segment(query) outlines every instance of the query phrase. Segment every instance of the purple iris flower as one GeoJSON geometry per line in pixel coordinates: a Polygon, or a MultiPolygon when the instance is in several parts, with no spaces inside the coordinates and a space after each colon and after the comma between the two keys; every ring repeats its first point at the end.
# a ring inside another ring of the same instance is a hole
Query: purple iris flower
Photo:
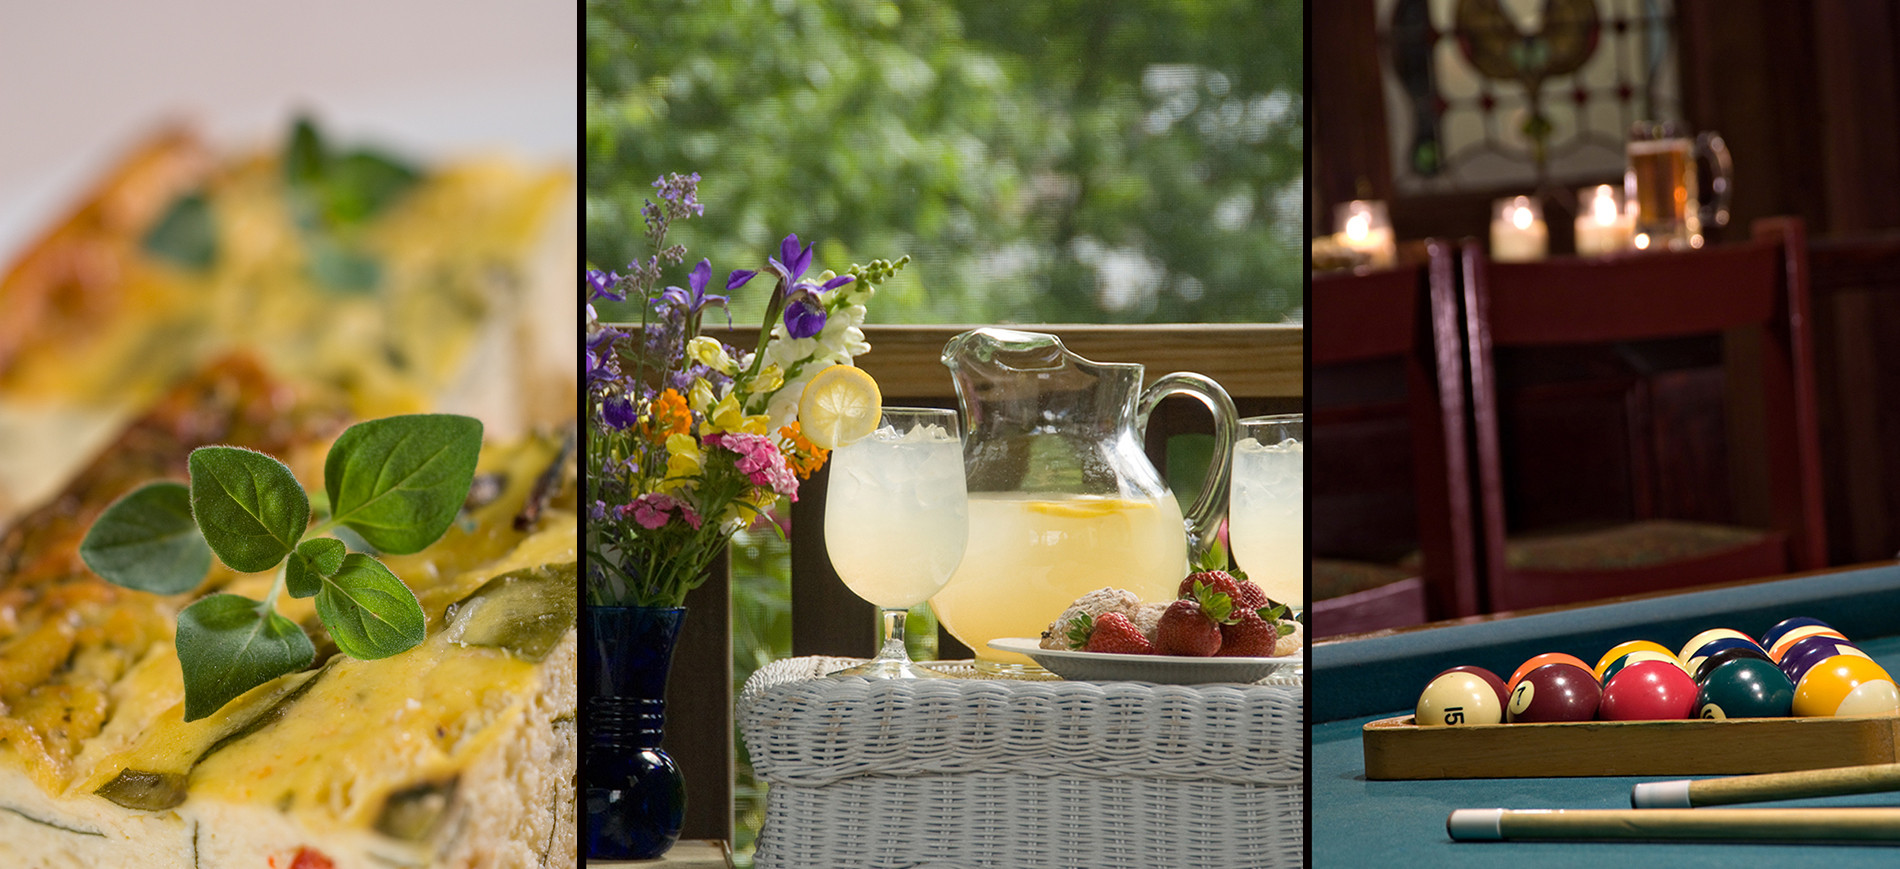
{"type": "Polygon", "coordinates": [[[597,333],[589,338],[586,343],[586,375],[590,381],[598,374],[608,374],[606,363],[613,350],[611,344],[622,335],[614,329],[600,328],[597,333]]]}
{"type": "Polygon", "coordinates": [[[826,322],[826,317],[821,294],[854,281],[850,275],[834,277],[821,285],[802,279],[811,262],[811,244],[800,247],[797,235],[792,233],[782,240],[780,258],[769,258],[769,267],[778,277],[782,284],[790,288],[786,295],[783,318],[789,335],[794,338],[810,338],[821,332],[826,322]]]}
{"type": "Polygon", "coordinates": [[[709,260],[704,259],[694,268],[689,278],[690,290],[677,287],[668,287],[661,294],[660,299],[685,311],[690,315],[696,315],[706,306],[717,306],[726,310],[730,324],[730,311],[728,306],[729,296],[705,294],[705,289],[710,277],[711,269],[709,260]]]}
{"type": "Polygon", "coordinates": [[[626,429],[638,423],[638,413],[632,401],[623,396],[616,396],[605,400],[602,409],[602,420],[608,426],[617,429],[626,429]]]}
{"type": "Polygon", "coordinates": [[[592,291],[591,298],[618,301],[625,301],[625,292],[615,292],[615,287],[620,280],[620,275],[599,270],[587,270],[586,277],[592,291]]]}
{"type": "Polygon", "coordinates": [[[768,258],[769,266],[784,284],[791,285],[797,282],[808,268],[811,260],[811,244],[800,248],[796,233],[788,235],[781,243],[780,258],[768,258]]]}

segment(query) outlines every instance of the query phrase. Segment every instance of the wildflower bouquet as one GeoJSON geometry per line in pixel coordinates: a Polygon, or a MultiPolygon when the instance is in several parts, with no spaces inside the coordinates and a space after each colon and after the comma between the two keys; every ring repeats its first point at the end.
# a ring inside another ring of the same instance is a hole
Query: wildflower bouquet
{"type": "Polygon", "coordinates": [[[780,497],[796,500],[800,481],[823,466],[829,453],[802,434],[796,414],[803,387],[821,370],[870,351],[861,328],[874,287],[908,262],[908,258],[808,277],[813,251],[793,233],[760,268],[730,271],[722,287],[728,295],[764,272],[776,278],[756,347],[737,349],[701,331],[708,308],[727,310],[728,296],[710,292],[712,265],[703,258],[689,273],[686,287],[660,285],[664,269],[685,262],[685,248],[665,243],[670,222],[703,214],[696,174],[664,176],[654,182],[660,202],[647,201],[642,209],[652,256],[629,263],[626,275],[589,269],[586,354],[588,602],[606,605],[680,606],[686,594],[704,580],[708,567],[739,529],[768,518],[780,497]],[[599,322],[591,300],[643,300],[640,328],[620,329],[599,322]]]}

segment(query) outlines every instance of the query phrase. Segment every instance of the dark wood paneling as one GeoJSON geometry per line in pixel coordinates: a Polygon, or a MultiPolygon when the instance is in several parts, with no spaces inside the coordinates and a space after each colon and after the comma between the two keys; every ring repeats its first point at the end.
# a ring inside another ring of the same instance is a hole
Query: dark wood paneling
{"type": "Polygon", "coordinates": [[[685,604],[688,610],[676,648],[673,669],[667,687],[667,725],[662,746],[677,764],[686,780],[687,804],[681,838],[731,840],[733,827],[733,777],[735,749],[731,695],[732,671],[732,635],[729,561],[723,554],[712,565],[712,579],[688,594],[685,604]]]}

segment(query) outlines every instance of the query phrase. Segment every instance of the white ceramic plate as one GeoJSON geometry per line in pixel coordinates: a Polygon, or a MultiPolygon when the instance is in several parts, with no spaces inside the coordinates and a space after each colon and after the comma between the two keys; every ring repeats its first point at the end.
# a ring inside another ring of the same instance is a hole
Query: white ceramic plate
{"type": "Polygon", "coordinates": [[[1043,649],[1035,638],[1003,638],[988,642],[989,648],[1027,655],[1039,665],[1066,680],[1103,681],[1141,681],[1166,684],[1250,683],[1303,666],[1303,652],[1283,657],[1197,657],[1101,653],[1043,649]]]}

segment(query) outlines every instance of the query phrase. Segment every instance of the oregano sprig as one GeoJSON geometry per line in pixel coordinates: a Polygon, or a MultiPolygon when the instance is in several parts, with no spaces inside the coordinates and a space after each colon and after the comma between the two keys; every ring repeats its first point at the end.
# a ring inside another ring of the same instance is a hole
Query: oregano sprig
{"type": "Polygon", "coordinates": [[[312,499],[283,462],[257,451],[231,446],[202,446],[188,456],[189,485],[163,481],[144,485],[111,504],[88,531],[79,552],[90,569],[119,586],[162,594],[185,594],[203,582],[213,556],[240,572],[279,571],[263,601],[225,592],[206,596],[180,611],[175,643],[184,676],[186,721],[207,717],[254,686],[313,665],[315,647],[300,627],[276,611],[276,598],[287,589],[294,598],[315,597],[317,615],[341,652],[368,661],[407,651],[423,640],[426,621],[415,594],[371,553],[349,551],[344,541],[327,534],[346,529],[381,553],[409,554],[428,546],[445,532],[468,495],[481,445],[482,425],[474,418],[440,413],[374,419],[348,428],[337,440],[326,457],[318,523],[312,526],[312,499]]]}

